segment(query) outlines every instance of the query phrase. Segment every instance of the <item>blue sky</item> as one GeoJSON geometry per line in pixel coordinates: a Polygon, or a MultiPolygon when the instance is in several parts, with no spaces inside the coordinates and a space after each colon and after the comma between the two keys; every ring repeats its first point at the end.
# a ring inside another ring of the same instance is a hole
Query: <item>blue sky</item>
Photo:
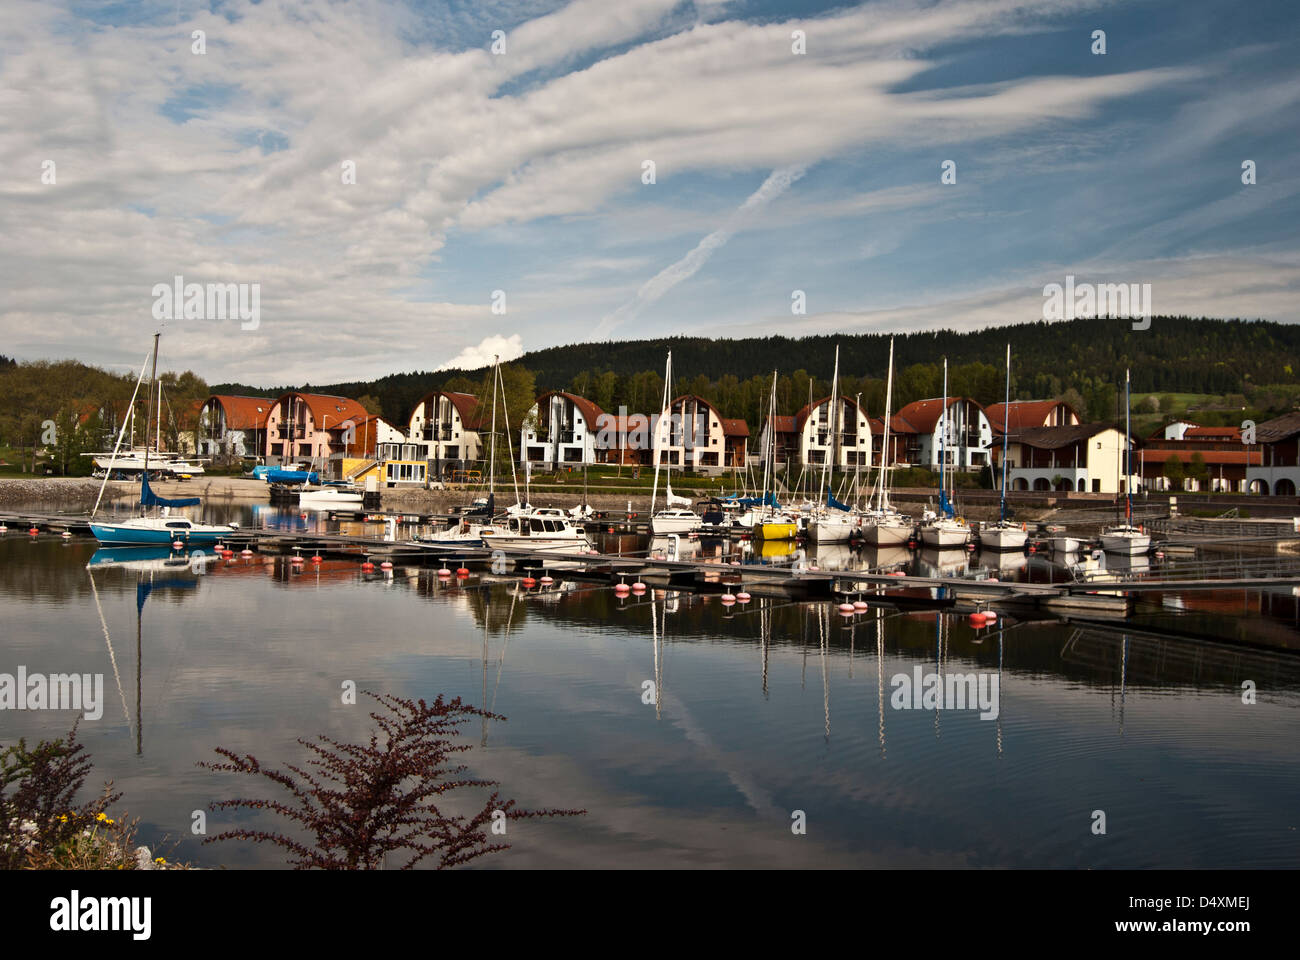
{"type": "Polygon", "coordinates": [[[320,382],[488,360],[558,343],[690,333],[717,336],[966,328],[1040,318],[1044,285],[1065,279],[1152,284],[1154,312],[1300,320],[1297,20],[1296,4],[1074,0],[896,0],[858,4],[644,0],[510,3],[18,3],[0,32],[0,144],[9,174],[0,211],[3,352],[27,358],[72,356],[104,364],[138,364],[153,328],[151,287],[178,274],[195,283],[259,283],[262,308],[256,330],[218,319],[168,322],[166,365],[253,383],[320,382]],[[791,291],[805,291],[807,313],[791,314],[791,291]],[[1255,161],[1257,184],[1241,183],[1242,161],[1255,161]],[[505,290],[507,313],[491,312],[492,291],[505,290]],[[956,162],[956,184],[940,183],[941,164],[956,162]],[[792,31],[804,31],[806,54],[791,53],[792,31]],[[342,183],[342,162],[356,163],[356,184],[342,183]],[[1096,29],[1106,32],[1106,54],[1091,53],[1096,29]],[[491,53],[492,31],[504,31],[506,52],[491,53]],[[642,184],[643,161],[656,163],[656,183],[642,184]],[[192,52],[192,31],[204,30],[206,53],[192,52]],[[57,163],[57,183],[40,180],[47,160],[57,163]]]}

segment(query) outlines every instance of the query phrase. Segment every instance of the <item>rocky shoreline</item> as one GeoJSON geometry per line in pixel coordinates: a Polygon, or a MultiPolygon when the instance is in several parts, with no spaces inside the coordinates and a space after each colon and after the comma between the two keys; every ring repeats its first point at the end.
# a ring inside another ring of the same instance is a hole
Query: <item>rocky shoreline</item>
{"type": "MultiPolygon", "coordinates": [[[[99,493],[101,481],[91,478],[36,477],[28,478],[0,478],[0,505],[8,505],[29,507],[39,505],[55,508],[62,512],[87,511],[92,507],[99,493]]],[[[135,489],[132,485],[115,482],[109,484],[105,494],[105,500],[114,500],[128,495],[135,489]]]]}

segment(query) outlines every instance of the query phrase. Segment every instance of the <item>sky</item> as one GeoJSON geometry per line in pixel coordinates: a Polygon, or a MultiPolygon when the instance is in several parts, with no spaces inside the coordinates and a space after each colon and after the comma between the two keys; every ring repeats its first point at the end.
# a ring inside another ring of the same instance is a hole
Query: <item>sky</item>
{"type": "Polygon", "coordinates": [[[1300,7],[1291,0],[1123,0],[877,0],[857,5],[767,0],[436,0],[432,2],[77,2],[2,0],[0,65],[0,353],[22,359],[72,359],[137,371],[157,328],[163,331],[161,367],[262,386],[367,379],[394,372],[477,366],[555,344],[681,335],[728,337],[964,329],[1041,319],[1048,283],[1150,283],[1153,313],[1300,321],[1300,7]],[[254,318],[166,315],[159,289],[184,284],[243,284],[254,318]]]}

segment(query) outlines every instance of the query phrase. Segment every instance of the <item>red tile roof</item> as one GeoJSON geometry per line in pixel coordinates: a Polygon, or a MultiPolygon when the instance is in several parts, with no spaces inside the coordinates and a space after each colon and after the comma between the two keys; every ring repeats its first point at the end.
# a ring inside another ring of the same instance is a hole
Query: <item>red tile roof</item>
{"type": "MultiPolygon", "coordinates": [[[[926,434],[933,433],[943,413],[943,398],[932,398],[912,402],[899,410],[896,419],[891,418],[891,432],[926,434]],[[897,427],[892,424],[899,423],[897,427]]],[[[947,399],[949,408],[967,399],[950,395],[947,399]]],[[[981,409],[980,405],[974,401],[969,401],[981,409]]]]}
{"type": "Polygon", "coordinates": [[[1198,453],[1207,465],[1238,465],[1263,466],[1263,451],[1246,449],[1225,451],[1219,450],[1206,450],[1202,451],[1185,449],[1174,450],[1159,448],[1148,449],[1145,460],[1148,464],[1152,462],[1163,464],[1171,456],[1176,456],[1184,464],[1189,464],[1198,453]]]}
{"type": "Polygon", "coordinates": [[[589,428],[596,429],[599,418],[604,415],[604,411],[592,401],[574,394],[562,391],[548,391],[537,398],[539,409],[544,400],[552,396],[562,396],[573,402],[582,415],[589,428]]]}
{"type": "Polygon", "coordinates": [[[224,409],[226,428],[232,430],[254,430],[263,428],[273,406],[277,401],[269,398],[261,397],[249,397],[225,395],[211,395],[204,405],[216,402],[224,409]]]}
{"type": "MultiPolygon", "coordinates": [[[[1077,419],[1077,412],[1070,405],[1059,400],[1031,400],[1027,401],[1010,401],[1010,429],[1013,431],[1025,428],[1056,425],[1044,423],[1058,406],[1066,406],[1077,419]]],[[[1006,428],[1004,411],[1009,405],[1004,403],[998,403],[985,408],[985,412],[995,432],[1002,433],[1006,428]]]]}
{"type": "Polygon", "coordinates": [[[725,436],[747,437],[751,435],[745,419],[725,418],[720,418],[720,422],[725,436]]]}

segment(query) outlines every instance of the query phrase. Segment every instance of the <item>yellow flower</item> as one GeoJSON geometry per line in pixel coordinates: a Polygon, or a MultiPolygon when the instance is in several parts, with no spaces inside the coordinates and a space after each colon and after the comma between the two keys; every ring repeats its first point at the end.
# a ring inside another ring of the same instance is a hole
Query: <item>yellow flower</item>
{"type": "MultiPolygon", "coordinates": [[[[96,819],[99,821],[104,821],[108,819],[105,813],[101,812],[97,814],[96,819]]],[[[113,821],[109,821],[110,823],[113,821]]]]}
{"type": "Polygon", "coordinates": [[[166,863],[165,858],[160,856],[156,858],[154,862],[161,864],[166,863]]]}
{"type": "Polygon", "coordinates": [[[59,819],[60,821],[65,823],[68,821],[68,817],[65,815],[60,815],[59,819]]]}

